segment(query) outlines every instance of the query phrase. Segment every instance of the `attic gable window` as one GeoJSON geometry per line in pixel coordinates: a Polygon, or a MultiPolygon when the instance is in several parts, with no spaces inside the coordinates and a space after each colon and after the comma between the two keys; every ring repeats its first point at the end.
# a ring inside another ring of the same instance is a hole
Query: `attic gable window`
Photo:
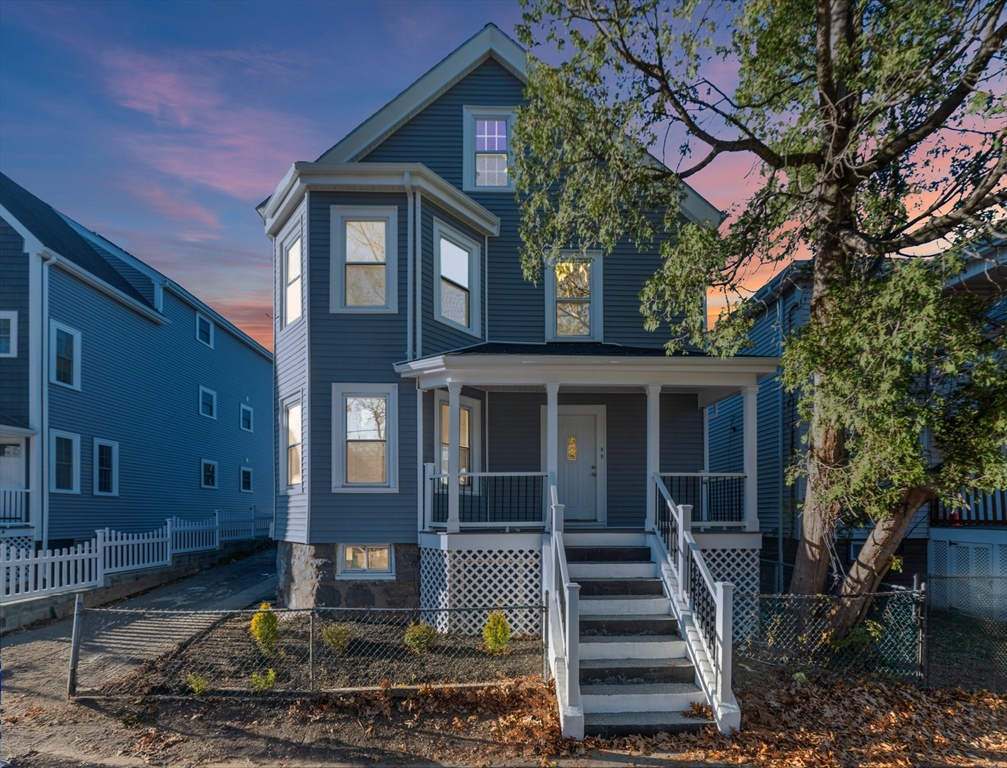
{"type": "Polygon", "coordinates": [[[464,156],[463,169],[464,179],[463,188],[467,191],[514,191],[513,182],[509,173],[510,159],[509,155],[513,113],[512,108],[490,107],[464,107],[464,156]]]}

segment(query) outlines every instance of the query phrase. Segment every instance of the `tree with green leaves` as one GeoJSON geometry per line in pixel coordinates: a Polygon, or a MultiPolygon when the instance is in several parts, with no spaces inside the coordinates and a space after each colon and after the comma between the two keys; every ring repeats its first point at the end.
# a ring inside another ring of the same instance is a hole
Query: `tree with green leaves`
{"type": "Polygon", "coordinates": [[[1001,329],[989,320],[989,298],[950,289],[971,246],[993,238],[1006,199],[1007,131],[1004,79],[1007,0],[748,0],[526,0],[519,37],[530,50],[528,105],[518,111],[515,172],[522,206],[523,268],[533,280],[571,248],[608,252],[621,240],[660,249],[661,265],[640,293],[643,320],[649,329],[669,328],[669,350],[692,346],[723,356],[743,349],[756,307],[740,298],[709,328],[704,300],[709,289],[743,298],[743,280],[756,267],[812,254],[810,321],[785,342],[784,385],[800,392],[800,409],[810,425],[807,447],[794,471],[808,478],[793,592],[825,592],[838,525],[872,523],[870,536],[840,587],[845,594],[869,594],[884,576],[916,510],[933,498],[958,499],[961,488],[986,490],[1007,485],[1007,369],[1001,329]],[[756,190],[730,213],[729,223],[688,221],[681,213],[684,181],[726,155],[748,155],[759,180],[756,190]],[[557,49],[561,63],[550,66],[534,56],[547,46],[557,49]],[[939,461],[926,450],[924,434],[941,447],[939,461]],[[664,148],[664,163],[649,152],[664,148]]]}

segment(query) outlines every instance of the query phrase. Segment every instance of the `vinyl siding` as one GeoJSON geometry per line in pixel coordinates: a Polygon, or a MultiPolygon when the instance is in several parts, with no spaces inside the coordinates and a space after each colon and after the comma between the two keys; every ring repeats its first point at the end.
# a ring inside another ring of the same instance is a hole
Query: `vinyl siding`
{"type": "Polygon", "coordinates": [[[399,377],[391,367],[405,358],[407,311],[407,202],[404,194],[370,194],[335,192],[313,192],[310,197],[309,228],[309,280],[310,346],[309,421],[303,437],[309,446],[310,526],[307,539],[312,543],[414,543],[417,539],[416,508],[417,474],[416,407],[415,384],[399,377]],[[393,383],[398,385],[398,491],[394,493],[332,493],[332,383],[393,383]],[[375,206],[398,205],[397,288],[397,313],[330,313],[330,222],[332,205],[375,206]]]}
{"type": "Polygon", "coordinates": [[[0,310],[16,311],[18,328],[17,345],[18,356],[14,358],[0,358],[0,412],[25,425],[29,424],[29,388],[28,381],[29,359],[28,339],[29,325],[29,258],[24,249],[24,241],[20,234],[4,220],[0,218],[0,310]]]}
{"type": "MultiPolygon", "coordinates": [[[[277,540],[307,543],[307,493],[288,494],[286,490],[286,477],[282,476],[286,446],[285,436],[281,434],[281,404],[292,398],[301,397],[302,413],[302,441],[308,433],[308,416],[310,409],[306,398],[308,362],[306,296],[308,282],[306,265],[307,249],[303,247],[305,232],[304,227],[306,204],[302,201],[274,243],[274,415],[272,422],[275,451],[273,474],[276,491],[276,507],[274,535],[277,540]],[[302,238],[302,317],[285,328],[282,324],[283,313],[282,258],[282,248],[299,233],[302,238]]],[[[310,453],[310,444],[306,440],[302,444],[302,473],[309,478],[307,460],[310,453]]]]}
{"type": "Polygon", "coordinates": [[[91,537],[98,526],[133,532],[160,528],[168,517],[201,518],[217,509],[242,510],[254,504],[264,512],[273,509],[271,430],[272,412],[271,363],[221,327],[216,328],[214,350],[195,340],[195,309],[167,291],[163,304],[169,323],[159,326],[95,291],[58,268],[49,267],[49,317],[81,332],[81,391],[48,382],[49,428],[80,435],[80,494],[49,493],[49,542],[91,537]],[[93,495],[93,441],[95,437],[119,442],[119,497],[93,495]],[[217,392],[217,419],[207,419],[197,411],[200,384],[217,392]],[[200,488],[200,459],[218,461],[218,490],[200,488]],[[245,402],[254,408],[254,433],[242,431],[239,425],[239,404],[245,402]],[[240,466],[252,466],[254,494],[239,492],[240,466]]]}

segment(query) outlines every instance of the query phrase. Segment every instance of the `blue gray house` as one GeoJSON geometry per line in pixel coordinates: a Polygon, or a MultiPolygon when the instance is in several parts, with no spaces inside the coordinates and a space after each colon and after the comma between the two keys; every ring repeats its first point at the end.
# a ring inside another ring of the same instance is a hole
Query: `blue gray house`
{"type": "MultiPolygon", "coordinates": [[[[660,263],[658,254],[621,246],[612,255],[558,262],[537,286],[523,279],[519,258],[518,205],[509,171],[514,109],[524,102],[525,50],[490,24],[315,160],[295,163],[259,209],[275,258],[276,537],[281,601],[289,606],[486,606],[539,604],[544,590],[578,587],[557,577],[556,560],[570,559],[569,576],[583,587],[581,651],[602,665],[615,648],[628,659],[684,655],[684,641],[668,633],[671,594],[648,542],[657,542],[657,518],[670,508],[688,504],[714,579],[734,580],[738,590],[756,588],[759,544],[754,441],[743,447],[742,471],[711,477],[705,441],[706,406],[741,392],[746,421],[755,423],[757,381],[777,370],[776,358],[664,354],[669,329],[645,332],[637,294],[660,263]],[[590,616],[634,612],[641,635],[607,647],[596,642],[607,627],[586,626],[590,616]],[[611,556],[635,561],[612,566],[611,556]]],[[[583,732],[585,712],[594,731],[616,732],[590,717],[646,710],[665,726],[692,701],[705,701],[689,665],[674,668],[690,685],[617,699],[586,693],[581,711],[573,702],[564,732],[583,732]]],[[[694,220],[719,220],[720,211],[689,189],[682,214],[694,220]]],[[[540,631],[537,611],[510,617],[518,633],[540,631]]],[[[462,616],[460,631],[482,631],[462,616]]]]}
{"type": "Polygon", "coordinates": [[[0,535],[10,545],[56,548],[92,538],[98,527],[136,533],[162,527],[167,517],[205,518],[215,510],[243,511],[254,505],[260,514],[273,509],[273,490],[271,353],[180,286],[119,247],[48,206],[5,175],[0,175],[0,535]]]}
{"type": "MultiPolygon", "coordinates": [[[[777,372],[759,381],[758,406],[758,519],[763,538],[763,590],[785,590],[801,533],[801,507],[805,491],[803,478],[792,485],[786,484],[786,472],[803,450],[807,426],[797,412],[797,394],[784,391],[777,372]]],[[[904,559],[901,573],[890,572],[885,581],[892,583],[912,583],[913,575],[1007,574],[1007,493],[1002,489],[992,494],[971,496],[965,509],[954,511],[937,502],[926,506],[917,513],[897,554],[904,559]]],[[[794,329],[808,322],[811,296],[811,262],[797,261],[779,273],[751,298],[759,310],[750,335],[754,355],[782,356],[784,341],[794,329]]],[[[708,407],[707,415],[710,469],[721,473],[742,471],[744,434],[742,398],[733,397],[708,407]]],[[[1007,249],[1002,242],[981,248],[948,290],[964,290],[982,295],[1003,294],[1007,289],[1007,249]]],[[[836,553],[844,568],[856,559],[870,531],[866,528],[846,528],[839,531],[836,553]]],[[[997,302],[994,314],[1002,317],[1007,310],[1007,299],[997,302]]],[[[937,456],[937,446],[927,444],[928,449],[937,456]]]]}

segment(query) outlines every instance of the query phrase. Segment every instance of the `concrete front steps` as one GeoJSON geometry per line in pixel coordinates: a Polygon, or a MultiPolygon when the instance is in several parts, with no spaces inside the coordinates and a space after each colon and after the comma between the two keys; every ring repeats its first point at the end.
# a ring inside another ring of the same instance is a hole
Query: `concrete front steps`
{"type": "Polygon", "coordinates": [[[585,734],[606,737],[664,732],[698,731],[713,721],[684,716],[693,703],[707,703],[704,695],[696,684],[696,670],[687,657],[685,641],[681,638],[658,572],[642,533],[584,532],[569,531],[564,534],[570,579],[580,584],[580,674],[581,696],[585,717],[585,734]]]}

